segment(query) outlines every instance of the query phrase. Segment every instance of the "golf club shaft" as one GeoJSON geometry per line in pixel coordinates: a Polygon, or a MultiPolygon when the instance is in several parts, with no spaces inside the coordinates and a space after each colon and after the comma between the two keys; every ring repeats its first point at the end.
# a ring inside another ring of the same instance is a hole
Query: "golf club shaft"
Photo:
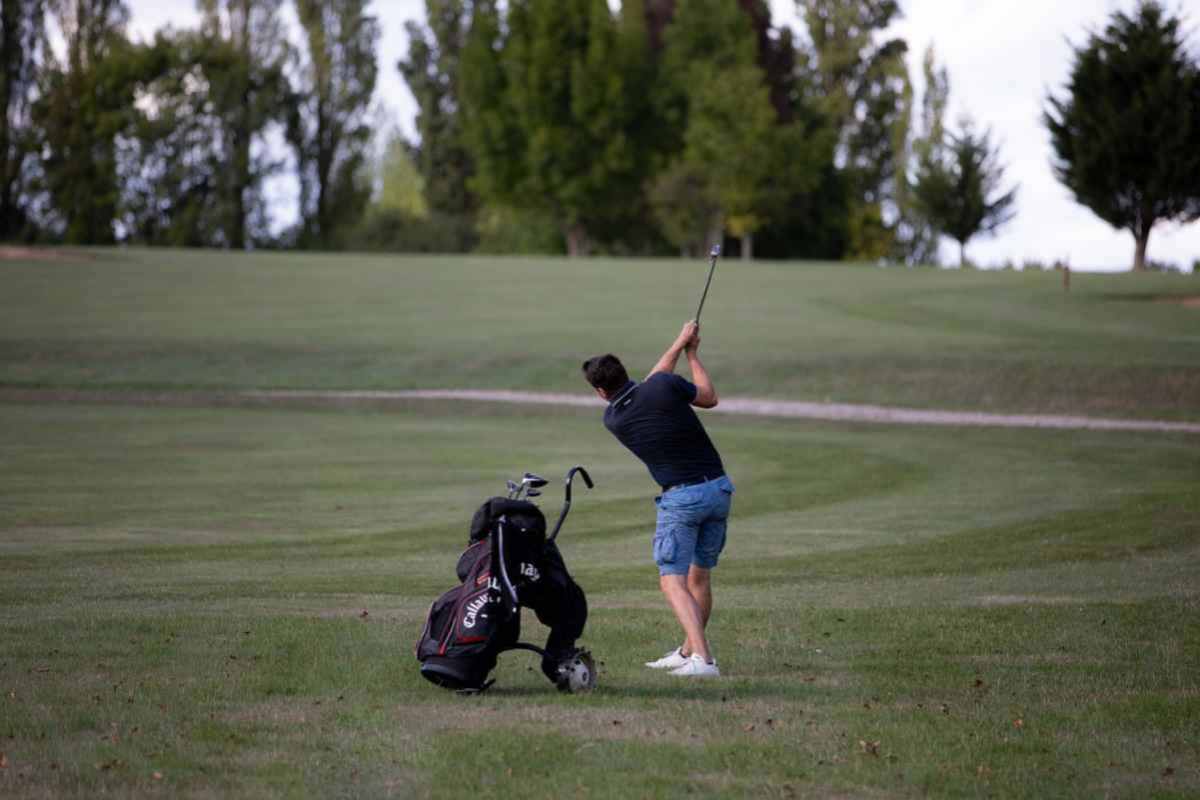
{"type": "Polygon", "coordinates": [[[715,245],[712,249],[710,256],[710,268],[700,302],[694,319],[698,327],[701,314],[714,273],[716,264],[720,251],[719,245],[715,245]]]}

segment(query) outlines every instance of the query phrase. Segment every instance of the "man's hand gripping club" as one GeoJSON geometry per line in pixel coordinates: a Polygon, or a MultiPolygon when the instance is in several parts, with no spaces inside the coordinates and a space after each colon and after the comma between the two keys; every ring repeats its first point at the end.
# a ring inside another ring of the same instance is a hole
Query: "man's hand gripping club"
{"type": "Polygon", "coordinates": [[[680,333],[668,349],[663,354],[647,376],[647,378],[659,372],[674,373],[680,355],[686,354],[693,381],[697,388],[696,396],[691,404],[701,408],[712,408],[718,404],[718,397],[710,377],[700,359],[699,354],[700,338],[698,325],[694,320],[685,323],[680,333]]]}

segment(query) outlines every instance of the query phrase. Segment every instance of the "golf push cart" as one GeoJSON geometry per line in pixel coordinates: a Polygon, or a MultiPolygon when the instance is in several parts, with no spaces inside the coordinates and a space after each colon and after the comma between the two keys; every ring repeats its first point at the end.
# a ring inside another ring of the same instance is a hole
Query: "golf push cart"
{"type": "Polygon", "coordinates": [[[538,497],[547,480],[527,472],[520,482],[508,481],[508,496],[490,498],[475,513],[471,522],[469,545],[458,560],[456,571],[461,584],[445,593],[433,603],[415,649],[422,676],[438,686],[468,694],[482,692],[495,682],[487,678],[502,652],[525,649],[541,656],[541,672],[563,692],[588,691],[596,686],[596,667],[589,651],[574,647],[587,621],[587,602],[582,590],[569,574],[555,541],[570,508],[573,479],[578,473],[590,490],[594,484],[583,466],[575,466],[565,474],[564,504],[552,533],[546,537],[546,521],[540,509],[528,499],[538,497]],[[520,641],[520,608],[529,607],[550,630],[545,649],[520,641]]]}

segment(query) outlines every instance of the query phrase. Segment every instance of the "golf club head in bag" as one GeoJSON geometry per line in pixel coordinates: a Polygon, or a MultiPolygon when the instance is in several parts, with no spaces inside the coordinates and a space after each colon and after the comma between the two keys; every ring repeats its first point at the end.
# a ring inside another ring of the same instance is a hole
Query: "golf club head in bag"
{"type": "Polygon", "coordinates": [[[598,675],[594,659],[589,651],[585,649],[576,649],[564,656],[556,668],[555,684],[559,691],[566,693],[583,693],[592,691],[596,688],[598,675]]]}

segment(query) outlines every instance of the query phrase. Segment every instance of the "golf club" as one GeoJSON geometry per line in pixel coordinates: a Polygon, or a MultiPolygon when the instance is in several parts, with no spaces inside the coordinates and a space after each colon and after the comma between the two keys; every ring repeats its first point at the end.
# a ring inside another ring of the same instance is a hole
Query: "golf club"
{"type": "Polygon", "coordinates": [[[565,479],[564,504],[552,533],[548,538],[548,542],[554,542],[571,507],[573,480],[576,474],[581,475],[588,489],[594,488],[594,484],[586,469],[580,465],[576,465],[569,470],[565,479]]]}
{"type": "Polygon", "coordinates": [[[698,328],[702,309],[713,277],[715,269],[716,263],[721,251],[721,244],[714,244],[710,252],[710,268],[702,296],[694,319],[698,328]]]}

